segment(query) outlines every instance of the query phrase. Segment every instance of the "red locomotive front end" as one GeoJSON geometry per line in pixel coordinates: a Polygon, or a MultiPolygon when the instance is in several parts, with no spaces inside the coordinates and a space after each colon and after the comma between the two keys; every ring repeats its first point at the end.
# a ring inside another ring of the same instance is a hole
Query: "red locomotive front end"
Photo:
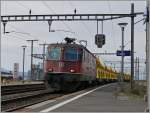
{"type": "Polygon", "coordinates": [[[45,63],[45,79],[48,83],[50,85],[49,87],[60,90],[60,89],[65,90],[73,90],[77,88],[80,84],[80,78],[82,74],[81,66],[82,62],[81,63],[82,57],[82,49],[75,44],[52,44],[48,46],[47,51],[47,55],[45,63]]]}
{"type": "Polygon", "coordinates": [[[48,86],[49,87],[60,90],[70,91],[75,90],[84,83],[86,82],[90,82],[96,78],[95,62],[95,57],[83,46],[78,44],[72,43],[59,43],[55,44],[50,44],[47,48],[46,58],[45,63],[45,82],[48,86]]]}
{"type": "Polygon", "coordinates": [[[81,52],[82,52],[80,48],[77,47],[65,46],[65,44],[51,44],[48,48],[47,52],[47,56],[45,64],[46,69],[46,73],[52,73],[50,72],[57,73],[81,73],[80,66],[81,68],[81,52]]]}
{"type": "Polygon", "coordinates": [[[70,46],[65,44],[52,44],[48,47],[47,52],[47,56],[45,65],[46,69],[46,73],[81,73],[81,54],[82,50],[76,46],[72,47],[70,44],[70,46]]]}

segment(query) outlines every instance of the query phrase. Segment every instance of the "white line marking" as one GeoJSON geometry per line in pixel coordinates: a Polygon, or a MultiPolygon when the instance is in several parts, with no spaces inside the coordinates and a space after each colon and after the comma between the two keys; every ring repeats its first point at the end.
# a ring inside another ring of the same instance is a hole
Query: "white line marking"
{"type": "Polygon", "coordinates": [[[70,102],[82,97],[83,96],[84,96],[98,89],[100,89],[107,86],[111,85],[113,84],[106,84],[108,85],[101,86],[97,88],[94,89],[82,94],[78,95],[77,96],[70,99],[62,102],[51,107],[47,109],[45,109],[39,112],[48,112],[56,109],[70,102]]]}
{"type": "Polygon", "coordinates": [[[57,100],[49,100],[36,104],[26,107],[27,108],[29,108],[34,109],[42,106],[56,101],[57,100]]]}

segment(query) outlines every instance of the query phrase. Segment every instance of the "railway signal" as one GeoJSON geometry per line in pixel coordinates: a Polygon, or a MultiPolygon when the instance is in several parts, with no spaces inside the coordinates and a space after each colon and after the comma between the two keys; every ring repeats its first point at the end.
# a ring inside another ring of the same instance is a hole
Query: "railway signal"
{"type": "Polygon", "coordinates": [[[105,43],[105,35],[103,34],[96,34],[95,37],[95,44],[99,47],[97,48],[102,48],[102,47],[105,43]]]}

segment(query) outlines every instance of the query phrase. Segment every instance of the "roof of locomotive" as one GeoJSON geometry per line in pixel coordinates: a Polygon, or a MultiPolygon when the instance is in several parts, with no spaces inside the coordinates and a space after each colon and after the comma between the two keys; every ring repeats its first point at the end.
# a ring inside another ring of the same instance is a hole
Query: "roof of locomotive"
{"type": "Polygon", "coordinates": [[[53,44],[49,44],[48,47],[48,48],[53,47],[73,47],[80,48],[84,49],[90,53],[96,58],[96,56],[88,50],[85,46],[74,43],[73,44],[61,43],[51,43],[53,44]]]}
{"type": "Polygon", "coordinates": [[[82,45],[76,44],[77,43],[72,44],[62,43],[51,43],[53,44],[49,44],[48,47],[48,48],[51,47],[75,47],[86,48],[82,45]]]}

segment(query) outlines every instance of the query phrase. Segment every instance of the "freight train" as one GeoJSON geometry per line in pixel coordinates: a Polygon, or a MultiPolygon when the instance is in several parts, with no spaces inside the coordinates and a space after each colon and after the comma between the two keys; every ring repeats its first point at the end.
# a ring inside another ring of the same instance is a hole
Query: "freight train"
{"type": "MultiPolygon", "coordinates": [[[[84,46],[80,44],[76,44],[74,39],[66,38],[65,39],[66,43],[56,43],[48,45],[46,54],[45,67],[45,82],[46,86],[50,87],[57,90],[72,91],[77,89],[82,86],[86,86],[90,84],[105,82],[114,82],[118,80],[118,73],[114,70],[106,66],[102,65],[101,61],[84,46]]],[[[125,79],[129,79],[127,76],[125,79]]]]}

